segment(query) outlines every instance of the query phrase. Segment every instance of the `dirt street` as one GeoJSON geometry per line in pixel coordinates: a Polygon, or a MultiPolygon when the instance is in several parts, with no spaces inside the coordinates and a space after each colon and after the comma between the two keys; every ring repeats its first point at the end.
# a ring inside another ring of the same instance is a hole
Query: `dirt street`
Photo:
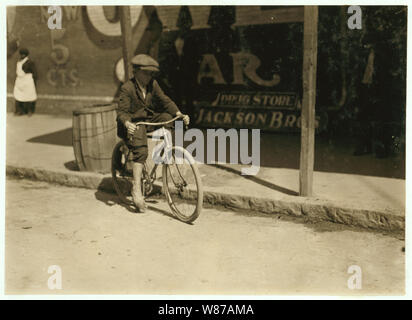
{"type": "Polygon", "coordinates": [[[162,200],[150,204],[150,210],[143,214],[133,214],[118,204],[116,195],[91,190],[70,188],[26,180],[6,180],[6,294],[246,294],[251,295],[282,294],[320,294],[341,295],[404,294],[404,241],[399,236],[378,234],[329,224],[307,225],[273,216],[253,215],[206,208],[192,226],[170,217],[167,204],[162,200]],[[360,267],[362,283],[360,289],[348,289],[348,279],[354,275],[347,272],[352,265],[360,267]],[[53,265],[58,266],[61,271],[62,289],[48,289],[48,279],[58,273],[48,273],[48,268],[53,265]]]}

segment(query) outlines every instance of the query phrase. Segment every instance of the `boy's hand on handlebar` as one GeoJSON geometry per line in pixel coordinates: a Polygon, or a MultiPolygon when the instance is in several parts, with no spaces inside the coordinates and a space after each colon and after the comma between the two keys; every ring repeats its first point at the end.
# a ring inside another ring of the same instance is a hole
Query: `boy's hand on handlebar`
{"type": "Polygon", "coordinates": [[[190,121],[190,117],[187,115],[182,114],[180,111],[176,113],[176,116],[181,116],[183,121],[186,126],[189,125],[190,121]]]}
{"type": "Polygon", "coordinates": [[[134,133],[136,129],[136,125],[131,122],[127,121],[125,123],[126,129],[127,127],[128,134],[132,136],[134,133]]]}

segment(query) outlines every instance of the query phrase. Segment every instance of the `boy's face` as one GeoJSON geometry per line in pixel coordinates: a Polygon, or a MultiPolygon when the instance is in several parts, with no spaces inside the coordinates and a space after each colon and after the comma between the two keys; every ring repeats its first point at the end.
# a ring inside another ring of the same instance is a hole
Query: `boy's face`
{"type": "Polygon", "coordinates": [[[152,79],[155,72],[146,70],[142,70],[138,67],[133,67],[133,73],[135,77],[139,82],[141,85],[146,86],[151,80],[152,79]]]}

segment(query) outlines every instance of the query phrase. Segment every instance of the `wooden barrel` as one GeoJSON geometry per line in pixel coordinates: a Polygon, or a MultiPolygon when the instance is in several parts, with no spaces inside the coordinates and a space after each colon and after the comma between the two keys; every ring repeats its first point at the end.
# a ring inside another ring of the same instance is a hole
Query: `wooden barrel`
{"type": "Polygon", "coordinates": [[[108,105],[97,105],[73,111],[73,147],[76,161],[81,171],[90,171],[103,173],[107,173],[111,171],[111,161],[112,151],[118,140],[117,135],[117,131],[116,114],[117,104],[110,104],[108,105]]]}

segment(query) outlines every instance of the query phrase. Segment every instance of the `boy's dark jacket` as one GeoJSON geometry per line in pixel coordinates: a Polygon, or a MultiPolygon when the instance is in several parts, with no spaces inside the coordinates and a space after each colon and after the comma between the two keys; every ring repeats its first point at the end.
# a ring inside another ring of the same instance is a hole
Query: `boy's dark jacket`
{"type": "Polygon", "coordinates": [[[127,130],[124,123],[127,121],[135,122],[139,120],[144,120],[154,112],[157,113],[162,113],[166,112],[174,116],[179,110],[175,103],[166,95],[164,93],[156,80],[152,80],[147,87],[146,97],[143,99],[143,94],[137,84],[135,78],[133,78],[122,85],[120,90],[119,103],[117,111],[117,118],[118,136],[123,139],[126,139],[127,135],[127,130]]]}

